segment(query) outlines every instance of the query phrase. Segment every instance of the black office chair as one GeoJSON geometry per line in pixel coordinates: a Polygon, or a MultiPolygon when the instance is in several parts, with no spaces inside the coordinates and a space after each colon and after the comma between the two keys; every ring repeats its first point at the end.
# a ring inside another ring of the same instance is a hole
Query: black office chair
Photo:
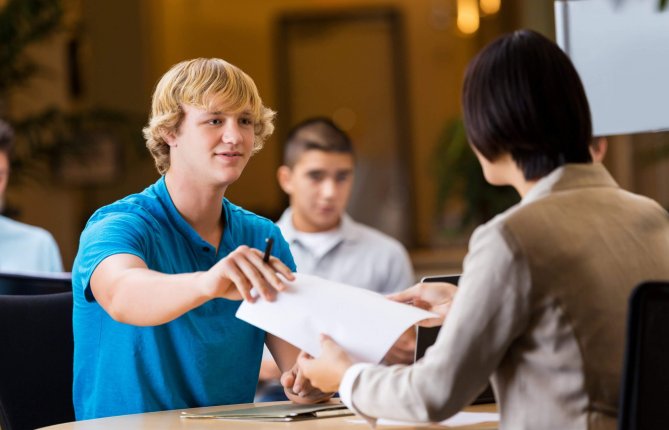
{"type": "Polygon", "coordinates": [[[0,294],[22,295],[48,294],[72,291],[71,282],[71,274],[67,273],[59,273],[38,275],[34,275],[10,273],[0,273],[0,294]]]}
{"type": "Polygon", "coordinates": [[[618,426],[619,430],[638,430],[667,428],[669,422],[669,281],[653,281],[640,284],[633,292],[630,298],[627,326],[626,345],[621,388],[618,426]]]}
{"type": "Polygon", "coordinates": [[[71,292],[39,295],[0,295],[0,427],[4,430],[26,430],[75,420],[72,400],[73,356],[72,309],[73,304],[71,292]]]}

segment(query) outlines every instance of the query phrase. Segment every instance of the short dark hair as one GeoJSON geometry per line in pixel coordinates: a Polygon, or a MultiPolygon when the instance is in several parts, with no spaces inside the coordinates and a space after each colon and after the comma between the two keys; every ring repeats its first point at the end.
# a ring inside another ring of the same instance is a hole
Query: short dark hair
{"type": "Polygon", "coordinates": [[[12,153],[13,148],[14,144],[14,133],[12,127],[4,120],[0,119],[0,152],[5,153],[9,158],[12,153]]]}
{"type": "Polygon", "coordinates": [[[588,148],[592,138],[591,116],[584,88],[576,70],[569,58],[557,45],[539,33],[529,30],[520,30],[513,33],[502,36],[483,49],[471,62],[466,70],[462,98],[465,126],[469,141],[487,160],[494,161],[505,153],[509,153],[522,170],[526,180],[539,179],[565,163],[586,163],[593,162],[588,148]]]}
{"type": "Polygon", "coordinates": [[[326,152],[345,153],[354,155],[353,145],[349,136],[330,119],[326,117],[313,117],[302,121],[293,127],[289,133],[284,147],[283,158],[283,164],[292,168],[303,153],[309,150],[318,150],[326,152]]]}

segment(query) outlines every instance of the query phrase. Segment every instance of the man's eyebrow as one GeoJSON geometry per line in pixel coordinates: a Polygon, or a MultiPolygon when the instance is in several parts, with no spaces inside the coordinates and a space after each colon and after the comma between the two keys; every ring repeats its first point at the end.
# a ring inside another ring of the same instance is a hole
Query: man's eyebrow
{"type": "MultiPolygon", "coordinates": [[[[219,115],[227,113],[227,111],[218,109],[219,110],[210,111],[206,111],[205,114],[214,115],[219,115]]],[[[251,111],[247,109],[244,110],[235,112],[241,115],[252,115],[251,111]]]]}
{"type": "MultiPolygon", "coordinates": [[[[315,168],[311,169],[307,169],[306,172],[309,173],[323,173],[327,172],[327,169],[323,168],[315,168]]],[[[340,169],[336,169],[334,172],[335,174],[346,173],[351,173],[355,170],[352,168],[344,168],[340,169]]]]}
{"type": "Polygon", "coordinates": [[[199,112],[195,113],[194,118],[201,119],[205,119],[213,115],[217,115],[221,114],[217,112],[203,111],[201,112],[199,112]]]}

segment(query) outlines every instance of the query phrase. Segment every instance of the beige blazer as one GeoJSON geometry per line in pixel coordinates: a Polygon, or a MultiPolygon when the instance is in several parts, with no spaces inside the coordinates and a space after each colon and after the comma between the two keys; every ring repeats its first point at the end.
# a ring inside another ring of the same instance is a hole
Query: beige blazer
{"type": "Polygon", "coordinates": [[[476,230],[473,234],[456,298],[438,339],[422,360],[413,366],[373,367],[362,371],[353,385],[352,400],[355,409],[364,416],[406,420],[441,421],[468,404],[491,379],[499,405],[502,429],[615,429],[624,343],[627,302],[631,290],[642,281],[652,279],[669,279],[669,214],[652,200],[621,190],[601,164],[563,166],[538,182],[519,204],[476,230]]]}

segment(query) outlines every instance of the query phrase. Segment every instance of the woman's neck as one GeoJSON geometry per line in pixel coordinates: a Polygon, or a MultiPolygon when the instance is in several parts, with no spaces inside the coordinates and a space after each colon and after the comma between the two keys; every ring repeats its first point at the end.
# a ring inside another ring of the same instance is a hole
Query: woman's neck
{"type": "Polygon", "coordinates": [[[528,181],[523,178],[521,182],[520,180],[517,184],[512,184],[512,185],[516,190],[522,198],[535,186],[538,181],[539,180],[534,180],[528,181]]]}

